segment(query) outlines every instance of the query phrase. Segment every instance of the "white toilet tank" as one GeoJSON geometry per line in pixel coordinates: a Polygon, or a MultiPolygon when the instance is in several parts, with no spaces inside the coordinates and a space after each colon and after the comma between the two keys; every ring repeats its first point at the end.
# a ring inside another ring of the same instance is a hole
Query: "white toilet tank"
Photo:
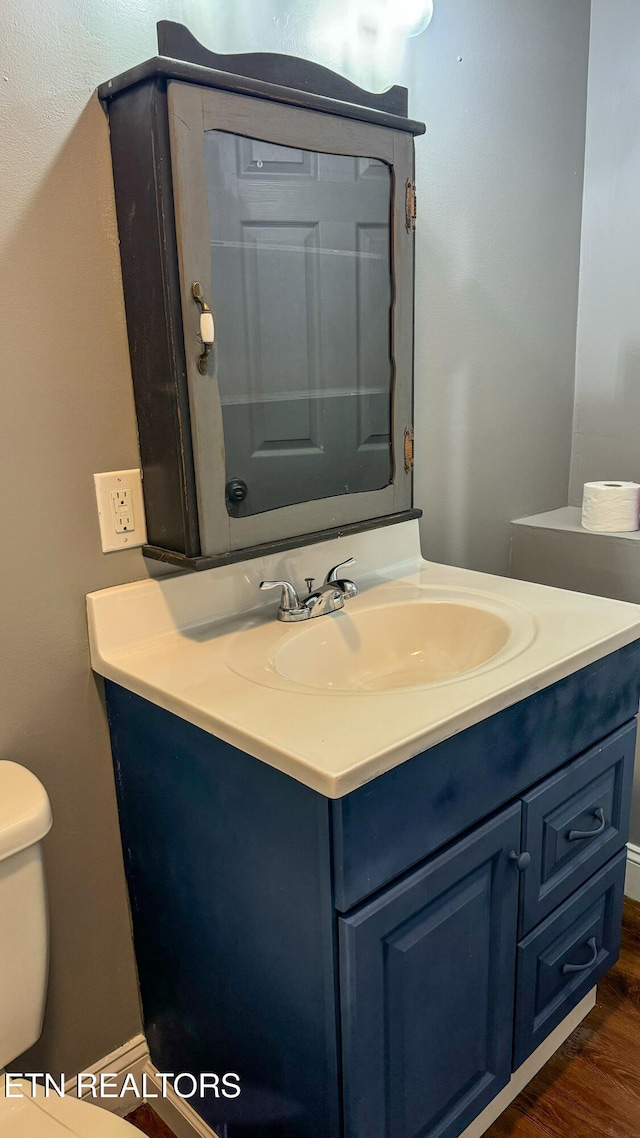
{"type": "Polygon", "coordinates": [[[41,1033],[46,991],[48,963],[48,933],[46,893],[39,840],[50,830],[52,820],[49,800],[43,786],[31,772],[13,762],[0,761],[0,1070],[34,1043],[41,1033]]]}

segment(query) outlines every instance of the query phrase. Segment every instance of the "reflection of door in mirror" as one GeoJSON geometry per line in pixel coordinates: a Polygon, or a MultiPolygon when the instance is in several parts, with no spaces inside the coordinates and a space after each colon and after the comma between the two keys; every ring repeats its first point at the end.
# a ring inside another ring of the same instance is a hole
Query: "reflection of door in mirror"
{"type": "Polygon", "coordinates": [[[217,130],[207,130],[203,139],[210,225],[212,293],[216,317],[218,377],[223,416],[227,480],[246,482],[246,497],[227,505],[232,516],[243,516],[321,498],[382,488],[392,481],[391,402],[393,367],[391,355],[391,313],[392,297],[390,231],[392,180],[390,168],[381,160],[296,149],[217,130]]]}

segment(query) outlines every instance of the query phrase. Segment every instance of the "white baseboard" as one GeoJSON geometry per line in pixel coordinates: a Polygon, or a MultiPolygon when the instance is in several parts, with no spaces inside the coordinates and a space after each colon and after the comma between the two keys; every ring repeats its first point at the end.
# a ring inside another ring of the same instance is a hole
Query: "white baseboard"
{"type": "MultiPolygon", "coordinates": [[[[188,1101],[177,1096],[168,1083],[165,1095],[151,1101],[152,1108],[162,1119],[178,1138],[219,1138],[216,1134],[190,1105],[188,1101]]],[[[154,1085],[159,1093],[161,1088],[160,1081],[154,1080],[155,1068],[149,1059],[144,1070],[147,1076],[147,1086],[154,1085]]]]}
{"type": "MultiPolygon", "coordinates": [[[[147,1041],[141,1033],[89,1067],[85,1068],[84,1074],[97,1076],[109,1074],[116,1076],[114,1082],[110,1087],[110,1093],[118,1094],[127,1075],[134,1075],[136,1087],[141,1087],[142,1081],[141,1077],[149,1061],[149,1053],[147,1041]]],[[[123,1097],[108,1097],[96,1098],[92,1096],[90,1087],[83,1085],[81,1097],[83,1100],[104,1108],[122,1117],[140,1106],[144,1099],[128,1091],[123,1097]]],[[[77,1098],[77,1077],[66,1082],[66,1093],[77,1098]]]]}
{"type": "Polygon", "coordinates": [[[628,842],[627,847],[627,864],[624,891],[627,896],[636,901],[640,901],[640,847],[628,842]]]}
{"type": "MultiPolygon", "coordinates": [[[[177,1138],[219,1138],[190,1105],[188,1101],[180,1098],[167,1083],[165,1096],[161,1095],[161,1082],[156,1077],[156,1068],[151,1061],[146,1040],[143,1035],[138,1035],[91,1066],[84,1069],[83,1074],[96,1076],[98,1080],[101,1074],[116,1076],[109,1086],[111,1094],[119,1093],[126,1076],[133,1074],[137,1088],[147,1091],[144,1097],[128,1092],[122,1097],[93,1098],[90,1087],[83,1086],[82,1099],[123,1117],[133,1111],[145,1101],[149,1102],[153,1109],[174,1132],[177,1138]]],[[[77,1077],[66,1082],[65,1093],[77,1097],[77,1077]]]]}

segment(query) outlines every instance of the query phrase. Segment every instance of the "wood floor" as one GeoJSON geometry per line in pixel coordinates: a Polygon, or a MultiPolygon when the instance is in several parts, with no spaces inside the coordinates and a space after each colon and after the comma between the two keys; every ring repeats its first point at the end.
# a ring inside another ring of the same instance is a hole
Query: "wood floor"
{"type": "Polygon", "coordinates": [[[150,1138],[175,1138],[174,1134],[166,1125],[155,1113],[149,1105],[145,1103],[130,1114],[126,1116],[126,1120],[131,1123],[150,1138]]]}
{"type": "MultiPolygon", "coordinates": [[[[640,904],[626,899],[622,947],[618,963],[599,984],[597,1005],[545,1067],[485,1134],[484,1138],[640,1138],[640,904]]],[[[173,1134],[146,1104],[127,1118],[150,1138],[174,1138],[173,1134]]]]}

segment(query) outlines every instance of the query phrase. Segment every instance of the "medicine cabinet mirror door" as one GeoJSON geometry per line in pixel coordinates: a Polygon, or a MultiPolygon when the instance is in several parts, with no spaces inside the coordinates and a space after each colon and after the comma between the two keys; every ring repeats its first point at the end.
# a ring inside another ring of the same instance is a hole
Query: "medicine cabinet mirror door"
{"type": "Polygon", "coordinates": [[[404,468],[404,433],[412,423],[413,233],[405,225],[405,182],[413,178],[413,138],[404,132],[264,100],[175,82],[169,85],[169,110],[184,327],[202,553],[212,555],[411,509],[411,473],[404,468]],[[215,330],[214,347],[205,362],[199,332],[203,302],[211,309],[215,330]]]}

